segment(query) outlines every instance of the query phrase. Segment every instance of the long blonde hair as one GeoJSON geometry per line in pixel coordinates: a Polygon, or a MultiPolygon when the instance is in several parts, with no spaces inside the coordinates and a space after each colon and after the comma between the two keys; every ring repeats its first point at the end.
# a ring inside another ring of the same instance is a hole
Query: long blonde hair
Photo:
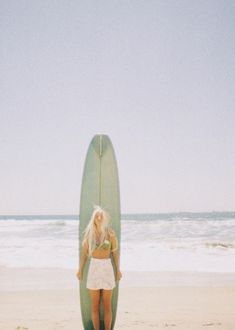
{"type": "Polygon", "coordinates": [[[86,228],[83,233],[84,233],[82,244],[83,245],[88,242],[88,253],[90,257],[92,256],[92,252],[93,252],[95,248],[94,243],[96,239],[96,235],[97,231],[95,223],[96,215],[101,214],[103,220],[100,227],[101,231],[100,239],[100,243],[99,247],[103,244],[106,236],[107,232],[111,230],[110,223],[110,218],[108,213],[104,209],[97,205],[96,206],[95,204],[94,209],[89,222],[86,228]]]}

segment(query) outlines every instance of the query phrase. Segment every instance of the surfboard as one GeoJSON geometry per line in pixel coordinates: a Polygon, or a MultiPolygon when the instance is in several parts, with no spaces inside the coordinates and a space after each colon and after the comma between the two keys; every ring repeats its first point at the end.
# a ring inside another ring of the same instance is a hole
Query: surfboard
{"type": "MultiPolygon", "coordinates": [[[[117,163],[113,146],[111,141],[108,135],[98,134],[93,137],[88,148],[83,171],[80,199],[79,228],[79,251],[81,251],[81,245],[84,231],[91,217],[95,205],[99,205],[105,209],[110,215],[111,225],[115,232],[119,242],[119,248],[118,252],[120,253],[120,234],[121,230],[120,213],[120,196],[118,172],[117,163]]],[[[90,262],[90,258],[88,256],[83,272],[83,278],[80,282],[80,302],[82,319],[83,325],[85,330],[93,330],[93,325],[91,315],[91,300],[89,291],[86,287],[87,277],[90,262]]],[[[116,281],[116,287],[113,289],[112,300],[112,322],[111,329],[113,329],[115,324],[118,300],[119,285],[119,281],[116,281]]],[[[102,297],[101,295],[100,308],[100,330],[105,330],[104,323],[104,310],[102,297]]],[[[111,261],[114,269],[115,279],[116,280],[116,269],[112,254],[111,255],[111,261]]]]}

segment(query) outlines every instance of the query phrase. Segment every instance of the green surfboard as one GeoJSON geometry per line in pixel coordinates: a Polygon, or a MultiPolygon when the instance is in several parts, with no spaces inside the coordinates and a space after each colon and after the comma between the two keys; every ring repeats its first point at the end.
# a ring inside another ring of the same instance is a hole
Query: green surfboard
{"type": "MultiPolygon", "coordinates": [[[[80,202],[79,227],[79,251],[81,251],[81,245],[84,231],[89,221],[94,209],[94,205],[99,205],[109,212],[112,227],[116,233],[119,243],[119,254],[120,252],[120,233],[121,229],[120,220],[120,196],[117,164],[114,150],[110,138],[106,135],[95,135],[92,140],[88,149],[84,166],[81,189],[80,202]]],[[[86,287],[88,269],[90,262],[90,258],[87,258],[83,273],[83,278],[80,282],[80,302],[83,325],[85,330],[94,330],[91,315],[91,300],[89,291],[86,287]]],[[[112,299],[112,322],[111,329],[114,329],[114,326],[116,318],[118,298],[119,282],[116,281],[116,286],[113,290],[112,299]]],[[[100,330],[105,330],[104,323],[104,311],[102,297],[101,295],[100,308],[100,330]]],[[[116,270],[114,261],[111,253],[111,259],[116,279],[116,270]]]]}

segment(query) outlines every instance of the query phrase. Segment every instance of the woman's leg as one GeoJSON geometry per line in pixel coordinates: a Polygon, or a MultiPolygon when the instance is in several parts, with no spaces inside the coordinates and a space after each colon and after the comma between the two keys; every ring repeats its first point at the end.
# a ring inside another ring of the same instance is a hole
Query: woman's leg
{"type": "Polygon", "coordinates": [[[100,322],[99,311],[100,295],[100,291],[99,289],[97,290],[88,290],[90,291],[91,301],[91,312],[93,324],[94,330],[100,330],[100,322]]]}
{"type": "Polygon", "coordinates": [[[102,293],[103,298],[104,312],[104,316],[105,330],[109,330],[111,329],[112,317],[112,306],[111,302],[112,296],[112,290],[107,290],[103,289],[103,295],[102,293]]]}

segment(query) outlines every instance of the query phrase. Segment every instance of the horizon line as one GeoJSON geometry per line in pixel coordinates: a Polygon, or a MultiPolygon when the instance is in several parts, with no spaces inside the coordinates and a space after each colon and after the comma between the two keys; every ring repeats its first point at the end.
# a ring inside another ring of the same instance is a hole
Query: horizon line
{"type": "MultiPolygon", "coordinates": [[[[159,212],[140,212],[136,213],[136,212],[121,213],[121,216],[132,215],[144,215],[149,214],[147,215],[164,214],[184,214],[188,213],[193,214],[204,213],[235,213],[235,209],[234,211],[227,211],[229,210],[221,211],[213,210],[211,211],[179,211],[159,212]]],[[[28,216],[35,217],[39,216],[66,217],[79,217],[79,214],[60,214],[54,213],[52,214],[0,214],[0,217],[30,217],[28,216]]]]}

